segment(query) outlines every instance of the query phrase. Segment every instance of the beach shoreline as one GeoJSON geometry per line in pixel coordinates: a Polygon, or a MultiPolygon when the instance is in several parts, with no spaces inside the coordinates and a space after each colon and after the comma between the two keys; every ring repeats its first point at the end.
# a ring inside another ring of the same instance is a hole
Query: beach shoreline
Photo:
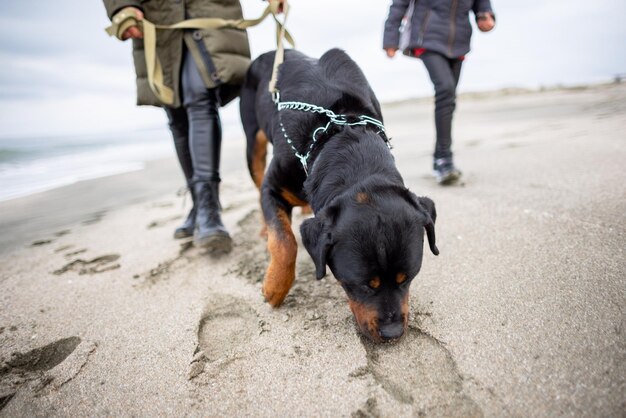
{"type": "MultiPolygon", "coordinates": [[[[84,180],[7,200],[0,201],[0,228],[4,233],[0,238],[0,254],[32,243],[48,239],[43,236],[52,236],[67,229],[73,224],[84,222],[116,208],[164,195],[178,192],[185,186],[174,156],[143,161],[141,169],[84,180]]],[[[617,83],[599,83],[586,85],[556,86],[535,89],[523,88],[504,88],[491,91],[467,92],[459,94],[460,107],[465,102],[491,100],[508,97],[534,97],[539,94],[593,91],[600,89],[608,89],[621,85],[617,83]]],[[[241,128],[230,126],[228,137],[224,144],[223,171],[229,173],[245,170],[245,162],[243,158],[245,151],[243,137],[235,139],[235,132],[241,128]]],[[[385,111],[391,112],[395,109],[415,105],[424,109],[431,105],[433,97],[427,96],[389,102],[382,105],[385,111]]],[[[167,135],[167,132],[160,132],[157,136],[167,135]]],[[[229,116],[231,124],[235,120],[229,116]]]]}
{"type": "MultiPolygon", "coordinates": [[[[460,186],[441,188],[430,176],[433,131],[431,102],[419,100],[382,106],[397,165],[410,191],[433,198],[437,207],[436,233],[440,256],[425,253],[422,270],[411,286],[409,330],[398,344],[374,346],[359,335],[342,290],[331,275],[317,282],[314,266],[299,241],[296,283],[281,308],[272,310],[262,299],[261,282],[268,260],[261,229],[258,195],[244,167],[243,140],[225,146],[222,194],[224,222],[233,235],[235,249],[227,257],[213,258],[171,234],[185,212],[176,191],[183,183],[174,157],[149,163],[145,170],[88,181],[0,204],[0,227],[9,238],[0,248],[0,416],[153,416],[158,415],[225,416],[618,416],[623,413],[626,369],[624,338],[626,207],[623,160],[626,156],[626,84],[476,98],[463,97],[455,117],[455,158],[465,177],[460,186]]],[[[294,229],[306,218],[296,210],[294,229]]]]}
{"type": "MultiPolygon", "coordinates": [[[[140,169],[76,182],[51,189],[0,202],[0,230],[4,232],[0,237],[0,254],[40,241],[48,240],[76,224],[87,223],[114,209],[166,195],[180,194],[187,187],[172,148],[170,157],[142,161],[140,169]]],[[[235,140],[230,137],[223,145],[222,156],[224,162],[222,171],[225,175],[245,169],[243,139],[235,140]]],[[[181,211],[191,203],[180,198],[181,211]]]]}
{"type": "Polygon", "coordinates": [[[110,211],[131,204],[155,198],[169,193],[174,194],[184,184],[176,161],[172,158],[148,161],[143,169],[99,178],[82,181],[50,190],[0,202],[0,228],[3,232],[0,242],[0,255],[7,252],[35,243],[53,239],[56,235],[83,223],[89,223],[110,211]]]}

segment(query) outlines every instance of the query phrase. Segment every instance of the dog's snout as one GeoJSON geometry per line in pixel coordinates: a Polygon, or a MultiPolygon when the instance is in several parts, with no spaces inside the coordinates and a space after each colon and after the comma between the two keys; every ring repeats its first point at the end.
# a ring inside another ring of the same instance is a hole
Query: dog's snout
{"type": "Polygon", "coordinates": [[[403,322],[394,322],[386,324],[379,324],[379,333],[381,338],[386,341],[390,340],[394,340],[399,338],[403,335],[404,331],[404,326],[403,322]]]}

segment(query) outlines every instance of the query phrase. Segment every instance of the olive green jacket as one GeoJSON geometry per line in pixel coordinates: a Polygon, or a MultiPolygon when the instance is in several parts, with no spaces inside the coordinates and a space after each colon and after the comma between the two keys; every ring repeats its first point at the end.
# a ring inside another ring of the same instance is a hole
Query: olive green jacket
{"type": "MultiPolygon", "coordinates": [[[[175,92],[175,101],[173,107],[181,106],[180,84],[181,68],[183,57],[183,43],[190,51],[199,69],[207,88],[219,87],[219,95],[222,106],[237,96],[250,62],[250,50],[246,30],[228,29],[211,30],[158,30],[156,52],[162,66],[165,84],[175,92]]],[[[124,7],[133,6],[142,10],[146,19],[156,24],[170,25],[191,18],[200,18],[215,17],[227,19],[242,19],[242,10],[239,0],[103,0],[109,19],[124,7]]],[[[133,55],[136,74],[137,90],[137,105],[162,105],[149,87],[147,72],[142,40],[133,39],[133,55]]]]}

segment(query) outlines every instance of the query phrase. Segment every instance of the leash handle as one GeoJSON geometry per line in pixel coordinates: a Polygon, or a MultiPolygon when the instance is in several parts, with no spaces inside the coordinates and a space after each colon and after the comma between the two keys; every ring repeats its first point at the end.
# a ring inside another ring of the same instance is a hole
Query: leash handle
{"type": "Polygon", "coordinates": [[[288,33],[285,28],[290,8],[287,0],[284,0],[283,5],[283,12],[284,16],[282,24],[278,19],[275,14],[272,14],[277,25],[277,47],[270,81],[268,86],[268,90],[271,94],[275,101],[278,96],[278,91],[276,87],[278,75],[278,67],[284,62],[284,48],[283,39],[287,38],[288,42],[295,48],[295,44],[288,33]]]}
{"type": "Polygon", "coordinates": [[[120,40],[123,40],[122,37],[125,31],[129,28],[133,26],[139,26],[140,24],[134,12],[134,7],[125,7],[120,11],[113,16],[112,21],[112,25],[104,29],[109,36],[114,36],[120,40]]]}
{"type": "Polygon", "coordinates": [[[289,6],[287,0],[282,1],[284,17],[282,24],[277,16],[281,2],[277,0],[268,0],[268,5],[259,18],[253,19],[237,19],[233,20],[218,18],[198,18],[185,20],[171,25],[157,25],[146,19],[139,21],[131,8],[124,8],[113,17],[112,25],[105,29],[106,33],[121,40],[124,32],[130,27],[139,26],[142,30],[144,37],[144,53],[148,75],[148,81],[151,89],[156,96],[163,104],[172,105],[175,100],[174,90],[165,85],[161,63],[156,53],[157,30],[205,29],[214,29],[231,28],[243,30],[261,23],[267,16],[272,15],[277,25],[277,51],[270,86],[270,91],[275,90],[278,66],[282,63],[284,55],[283,38],[295,48],[295,43],[292,36],[285,27],[289,6]]]}

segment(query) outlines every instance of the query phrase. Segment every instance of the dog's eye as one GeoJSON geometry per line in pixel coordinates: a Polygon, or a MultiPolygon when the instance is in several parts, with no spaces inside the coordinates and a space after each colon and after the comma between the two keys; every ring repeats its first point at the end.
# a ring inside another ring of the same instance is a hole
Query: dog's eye
{"type": "Polygon", "coordinates": [[[378,277],[374,277],[374,278],[370,280],[368,284],[370,288],[374,289],[378,289],[380,287],[381,283],[380,278],[378,277]]]}
{"type": "Polygon", "coordinates": [[[404,273],[398,273],[396,276],[395,280],[397,284],[401,284],[406,282],[407,278],[407,275],[404,273]]]}

